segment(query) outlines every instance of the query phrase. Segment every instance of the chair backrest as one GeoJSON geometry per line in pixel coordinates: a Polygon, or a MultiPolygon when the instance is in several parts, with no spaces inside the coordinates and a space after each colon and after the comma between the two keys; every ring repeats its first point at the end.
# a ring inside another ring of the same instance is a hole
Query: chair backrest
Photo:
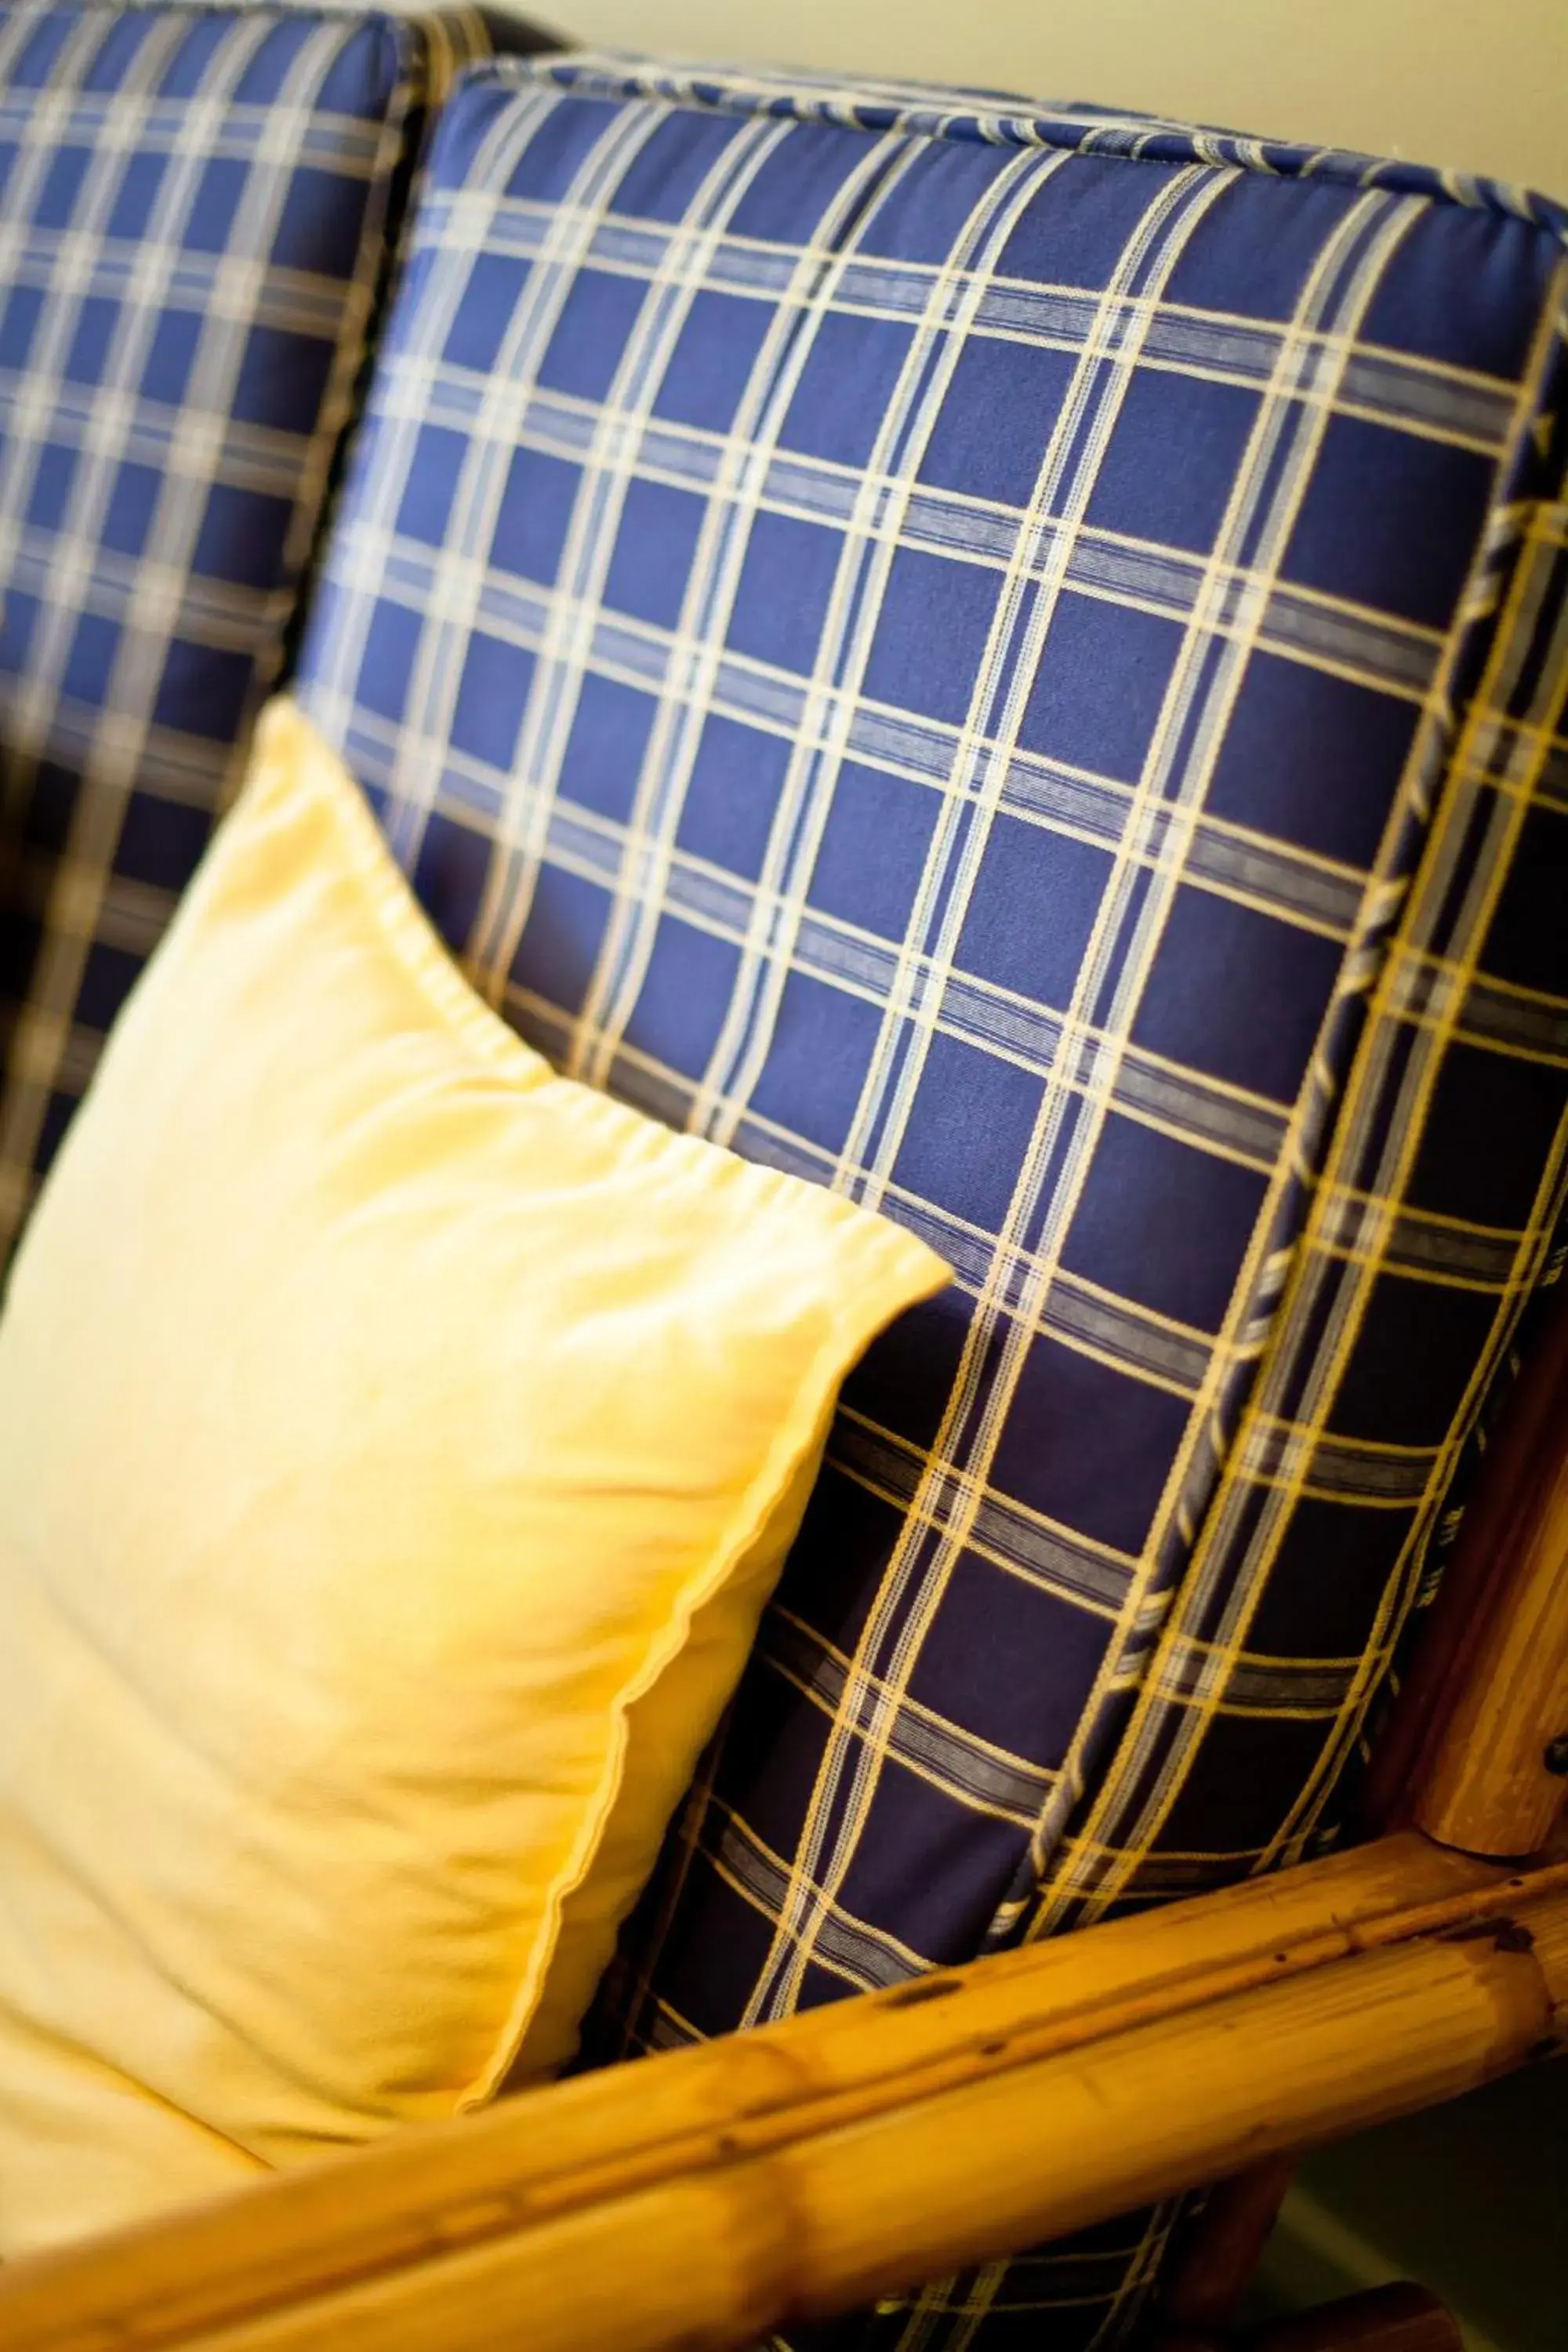
{"type": "MultiPolygon", "coordinates": [[[[847,1391],[823,1478],[748,1675],[588,2034],[594,2059],[742,2026],[1000,1944],[1300,1858],[1335,1834],[1346,1767],[1433,1558],[1468,1433],[1551,1250],[1568,1147],[1563,218],[1506,189],[1145,121],[592,58],[478,72],[448,110],[300,663],[300,694],[363,780],[427,908],[491,1001],[566,1067],[673,1120],[879,1204],[949,1255],[955,1284],[878,1347],[847,1391]]],[[[1086,2342],[1136,2303],[1162,2225],[1142,2219],[1079,2247],[933,2289],[863,2337],[922,2351],[1052,2322],[1086,2342]]]]}
{"type": "MultiPolygon", "coordinates": [[[[1559,226],[1480,186],[1091,118],[984,117],[947,105],[575,59],[481,70],[449,108],[301,660],[300,695],[351,756],[436,919],[491,997],[571,1069],[722,1139],[878,1201],[952,1258],[954,1290],[882,1348],[857,1382],[737,1739],[761,1775],[787,1749],[792,1803],[731,1832],[728,1867],[785,1918],[768,2008],[817,1966],[870,1979],[973,1942],[1070,1852],[1070,1902],[1157,1891],[1300,1848],[1321,1814],[1418,1573],[1460,1437],[1546,1254],[1563,1155],[1560,667],[1559,226]],[[963,1863],[848,1888],[859,1849],[963,1863]],[[789,1868],[808,1811],[813,1864],[789,1868]]],[[[683,1900],[723,1903],[716,1855],[694,1867],[683,1900]]]]}
{"type": "Polygon", "coordinates": [[[486,37],[476,12],[424,20],[310,8],[22,5],[0,9],[0,1268],[30,1193],[89,1075],[101,1038],[204,846],[260,696],[277,674],[363,354],[403,186],[429,99],[486,37]]]}

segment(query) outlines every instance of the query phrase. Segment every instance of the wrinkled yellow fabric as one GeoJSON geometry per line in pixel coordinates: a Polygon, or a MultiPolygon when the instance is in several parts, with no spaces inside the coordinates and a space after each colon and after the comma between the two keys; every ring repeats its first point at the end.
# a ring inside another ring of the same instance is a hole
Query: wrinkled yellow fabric
{"type": "Polygon", "coordinates": [[[805,1501],[840,1380],[876,1330],[947,1276],[918,1239],[827,1192],[679,1136],[554,1074],[477,998],[426,924],[353,781],[292,704],[265,713],[246,787],[119,1024],[17,1255],[0,1325],[0,2254],[130,2221],[273,2168],[485,2100],[508,2071],[558,2064],[744,1654],[805,1501]]]}

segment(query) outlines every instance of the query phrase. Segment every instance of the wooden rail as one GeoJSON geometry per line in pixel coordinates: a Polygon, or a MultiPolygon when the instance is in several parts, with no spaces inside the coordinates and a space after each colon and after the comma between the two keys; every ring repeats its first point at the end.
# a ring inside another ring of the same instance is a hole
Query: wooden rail
{"type": "Polygon", "coordinates": [[[0,2343],[10,2352],[714,2352],[1080,2225],[1266,2156],[1437,2101],[1505,2070],[1568,2029],[1568,1863],[1513,1876],[1407,1833],[1333,1860],[797,2017],[775,2027],[531,2093],[464,2122],[413,2132],[142,2230],[18,2264],[0,2279],[0,2343]]]}
{"type": "Polygon", "coordinates": [[[1210,2192],[1198,2225],[1189,2230],[1161,2298],[1155,2352],[1189,2352],[1227,2333],[1277,2221],[1296,2170],[1294,2150],[1257,2160],[1217,2183],[1210,2192]]]}
{"type": "Polygon", "coordinates": [[[1371,1819],[1385,1828],[1415,1823],[1443,1843],[1478,1854],[1506,1856],[1536,1852],[1544,1845],[1568,1795],[1568,1284],[1564,1286],[1487,1457],[1393,1723],[1374,1752],[1366,1797],[1371,1819]]]}
{"type": "Polygon", "coordinates": [[[1500,1604],[1477,1631],[1469,1674],[1458,1692],[1430,1757],[1415,1818],[1432,1836],[1458,1848],[1494,1854],[1531,1852],[1545,1842],[1568,1792],[1568,1452],[1563,1452],[1544,1485],[1538,1514],[1509,1570],[1500,1604]]]}
{"type": "Polygon", "coordinates": [[[1415,2284],[1400,2284],[1372,2289],[1317,2311],[1279,2320],[1246,2334],[1236,2345],[1233,2352],[1466,2352],[1460,2326],[1436,2298],[1415,2284]]]}

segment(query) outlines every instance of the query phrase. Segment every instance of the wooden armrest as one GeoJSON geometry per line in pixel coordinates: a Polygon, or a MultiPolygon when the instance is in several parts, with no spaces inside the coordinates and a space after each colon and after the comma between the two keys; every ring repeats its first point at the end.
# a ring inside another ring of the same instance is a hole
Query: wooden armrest
{"type": "Polygon", "coordinates": [[[471,2119],[412,2132],[142,2229],[20,2263],[0,2277],[0,2342],[11,2352],[86,2352],[197,2346],[213,2352],[635,2352],[746,2345],[790,2319],[826,2314],[1108,2216],[1255,2159],[1447,2098],[1515,2064],[1568,2028],[1568,1864],[1510,1874],[1405,1833],[1341,1857],[807,2013],[775,2026],[529,2093],[471,2119]]]}

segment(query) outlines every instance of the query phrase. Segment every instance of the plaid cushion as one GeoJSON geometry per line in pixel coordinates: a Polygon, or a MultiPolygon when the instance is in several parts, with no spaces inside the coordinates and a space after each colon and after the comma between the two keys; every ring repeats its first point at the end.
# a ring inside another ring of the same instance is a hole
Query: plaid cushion
{"type": "Polygon", "coordinates": [[[258,699],[276,673],[364,346],[393,207],[432,86],[485,42],[474,12],[426,23],[282,8],[114,8],[19,5],[0,10],[0,738],[4,752],[0,957],[0,1260],[96,1058],[100,1039],[200,852],[258,699]]]}
{"type": "MultiPolygon", "coordinates": [[[[1344,1767],[1423,1580],[1464,1438],[1547,1257],[1568,1142],[1564,546],[1561,219],[1506,191],[1160,126],[577,58],[471,76],[448,109],[304,649],[299,692],[366,783],[422,898],[479,986],[561,1065],[672,1120],[879,1205],[950,1256],[956,1283],[879,1344],[847,1389],[821,1482],[755,1656],[591,2028],[593,2059],[713,2034],[1097,1916],[1302,1857],[1334,1833],[1344,1767]]],[[[1137,2306],[1162,2243],[1163,2214],[942,2286],[847,2328],[857,2347],[1109,2343],[1137,2306]]]]}

